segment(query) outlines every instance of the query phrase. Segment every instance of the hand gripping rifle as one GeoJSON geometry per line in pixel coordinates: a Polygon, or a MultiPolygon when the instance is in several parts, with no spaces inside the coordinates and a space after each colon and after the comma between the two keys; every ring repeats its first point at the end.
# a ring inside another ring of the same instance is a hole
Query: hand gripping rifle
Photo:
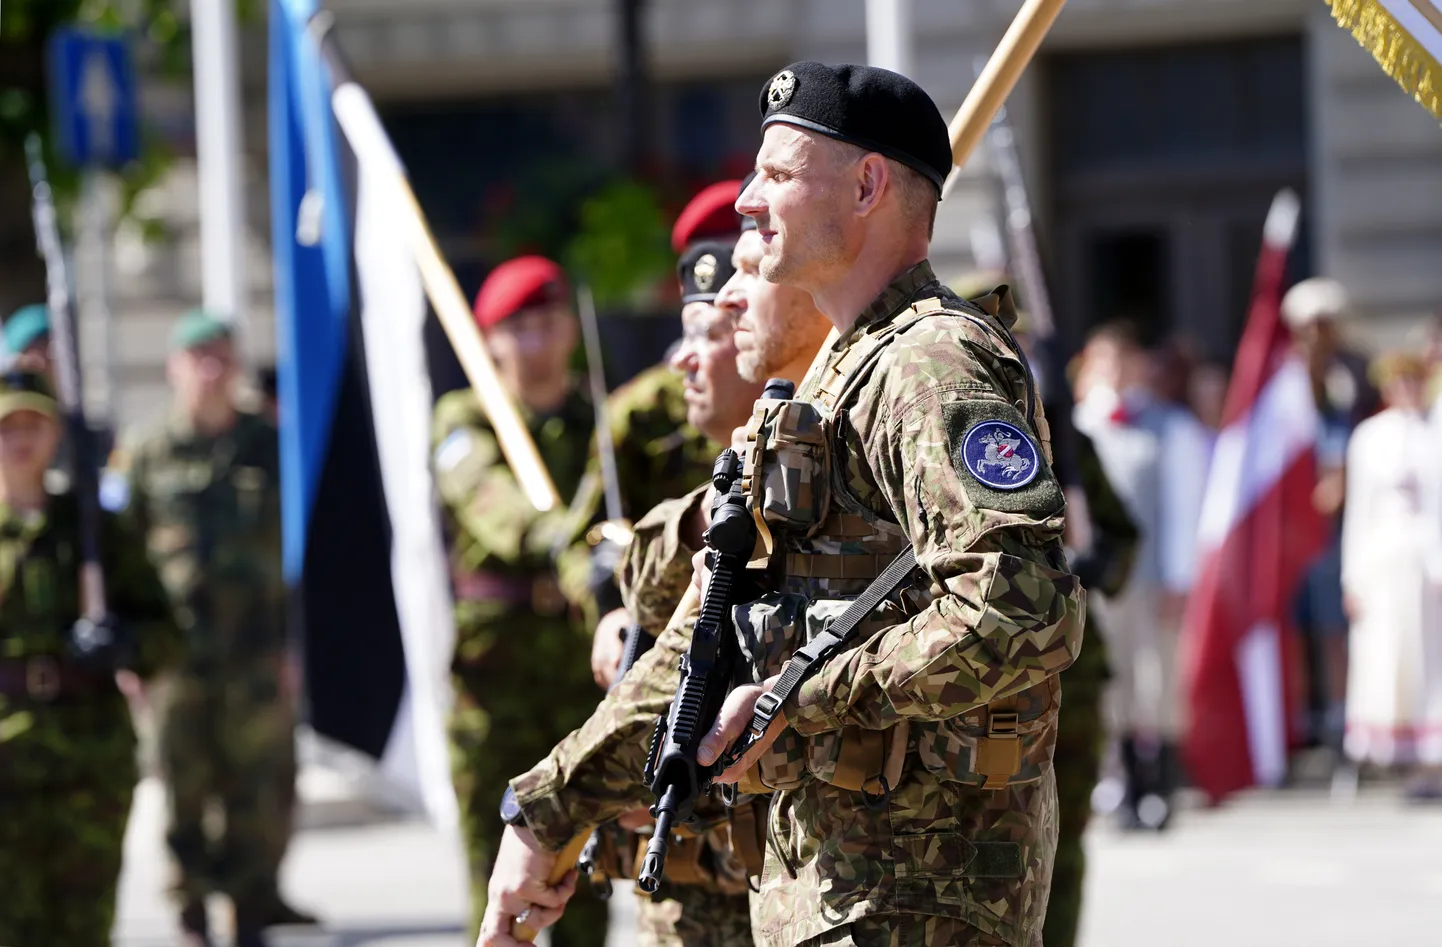
{"type": "Polygon", "coordinates": [[[645,776],[657,800],[650,812],[657,820],[637,883],[645,892],[654,893],[662,880],[672,825],[694,821],[694,808],[719,768],[701,766],[696,757],[701,742],[714,723],[726,697],[733,688],[740,661],[740,647],[733,628],[731,610],[744,593],[745,567],[754,549],[757,529],[742,489],[742,462],[737,452],[723,449],[715,464],[712,479],[718,497],[713,501],[710,527],[704,532],[710,575],[688,651],[680,660],[681,677],[668,715],[657,719],[645,776]]]}

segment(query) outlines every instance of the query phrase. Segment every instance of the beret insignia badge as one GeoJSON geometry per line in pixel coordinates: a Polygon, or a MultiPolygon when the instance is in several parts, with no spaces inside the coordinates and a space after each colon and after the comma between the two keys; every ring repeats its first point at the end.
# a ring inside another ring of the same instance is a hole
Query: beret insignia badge
{"type": "Polygon", "coordinates": [[[789,70],[783,70],[774,77],[770,84],[767,95],[767,102],[770,109],[778,109],[784,106],[790,101],[796,86],[796,78],[793,72],[789,70]]]}
{"type": "Polygon", "coordinates": [[[693,267],[693,276],[696,287],[702,292],[709,292],[713,285],[717,272],[717,260],[714,255],[707,253],[698,258],[693,267]]]}

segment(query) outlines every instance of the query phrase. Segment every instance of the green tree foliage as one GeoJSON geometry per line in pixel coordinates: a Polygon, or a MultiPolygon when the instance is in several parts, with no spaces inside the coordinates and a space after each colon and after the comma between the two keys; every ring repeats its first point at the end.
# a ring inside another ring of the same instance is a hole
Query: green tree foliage
{"type": "Polygon", "coordinates": [[[669,230],[655,192],[650,186],[623,178],[607,185],[586,199],[580,206],[577,232],[565,250],[565,264],[572,273],[591,287],[599,308],[645,305],[644,297],[673,269],[675,258],[669,247],[669,230]]]}

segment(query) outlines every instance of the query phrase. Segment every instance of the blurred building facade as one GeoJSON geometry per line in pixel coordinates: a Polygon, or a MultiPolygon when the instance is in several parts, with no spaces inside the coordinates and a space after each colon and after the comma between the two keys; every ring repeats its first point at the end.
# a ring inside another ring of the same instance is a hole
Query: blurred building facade
{"type": "MultiPolygon", "coordinates": [[[[1071,0],[1010,103],[1060,322],[1073,343],[1095,322],[1133,317],[1157,336],[1182,332],[1210,356],[1229,360],[1244,317],[1262,221],[1275,190],[1290,185],[1304,196],[1303,236],[1294,275],[1332,274],[1351,288],[1359,316],[1351,331],[1371,348],[1395,342],[1442,300],[1442,128],[1395,86],[1316,0],[1071,0]]],[[[357,76],[375,97],[446,251],[469,290],[495,261],[497,228],[543,227],[547,195],[583,194],[599,167],[615,165],[624,149],[611,87],[619,52],[614,3],[598,0],[330,0],[340,40],[357,76]]],[[[647,168],[668,180],[673,193],[746,170],[757,144],[755,95],[766,78],[792,60],[860,61],[865,57],[864,0],[648,0],[643,6],[650,88],[644,109],[647,168]]],[[[989,54],[1018,6],[1011,0],[914,0],[915,76],[949,117],[971,84],[975,58],[989,54]]],[[[252,304],[248,348],[258,360],[273,354],[266,244],[263,29],[246,39],[252,304]]],[[[994,259],[1001,220],[998,188],[984,155],[977,155],[939,215],[933,257],[944,279],[994,259]]],[[[167,189],[181,240],[162,248],[131,245],[117,257],[130,308],[169,312],[143,300],[197,298],[193,210],[182,197],[193,181],[183,162],[167,189]]],[[[121,338],[122,415],[134,415],[157,401],[159,377],[135,332],[121,338]]],[[[160,109],[174,137],[185,136],[183,101],[160,109]]]]}

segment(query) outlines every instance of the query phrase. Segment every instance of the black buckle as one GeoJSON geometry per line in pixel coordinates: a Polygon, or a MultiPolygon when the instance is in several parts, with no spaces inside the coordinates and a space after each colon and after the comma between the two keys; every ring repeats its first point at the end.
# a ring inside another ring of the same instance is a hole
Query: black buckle
{"type": "Polygon", "coordinates": [[[59,662],[53,656],[42,655],[29,658],[25,667],[25,681],[26,693],[29,698],[38,702],[49,702],[58,697],[61,689],[61,674],[59,662]]]}
{"type": "Polygon", "coordinates": [[[751,727],[758,738],[763,735],[782,705],[782,699],[777,697],[774,692],[768,691],[759,696],[753,707],[753,719],[751,727]],[[761,726],[757,726],[759,722],[761,726]]]}

